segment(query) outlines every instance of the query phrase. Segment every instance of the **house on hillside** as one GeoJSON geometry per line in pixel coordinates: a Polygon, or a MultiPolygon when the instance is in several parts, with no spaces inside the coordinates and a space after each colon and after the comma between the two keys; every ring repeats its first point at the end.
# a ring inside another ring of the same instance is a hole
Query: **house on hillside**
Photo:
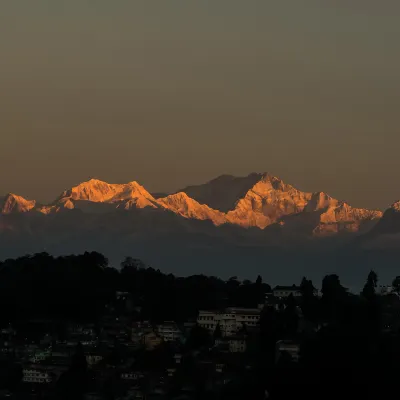
{"type": "Polygon", "coordinates": [[[134,343],[138,344],[142,342],[142,336],[149,333],[153,332],[154,330],[153,326],[147,321],[143,321],[145,322],[136,322],[132,323],[131,328],[131,341],[134,343]]]}
{"type": "Polygon", "coordinates": [[[156,332],[150,332],[148,333],[143,335],[141,338],[142,345],[144,345],[147,350],[152,350],[159,346],[163,341],[163,338],[156,332]]]}
{"type": "Polygon", "coordinates": [[[273,290],[273,296],[279,298],[286,298],[292,295],[295,297],[300,297],[301,295],[301,291],[300,286],[293,285],[291,286],[276,286],[273,290]]]}
{"type": "Polygon", "coordinates": [[[163,338],[163,340],[168,342],[181,341],[183,340],[183,335],[181,331],[178,327],[176,323],[172,321],[167,321],[157,326],[157,331],[159,335],[163,338]]]}
{"type": "Polygon", "coordinates": [[[255,328],[258,326],[261,310],[260,308],[246,308],[230,307],[222,311],[200,311],[197,320],[198,325],[208,330],[213,334],[218,324],[220,328],[222,336],[233,336],[244,326],[255,328]]]}

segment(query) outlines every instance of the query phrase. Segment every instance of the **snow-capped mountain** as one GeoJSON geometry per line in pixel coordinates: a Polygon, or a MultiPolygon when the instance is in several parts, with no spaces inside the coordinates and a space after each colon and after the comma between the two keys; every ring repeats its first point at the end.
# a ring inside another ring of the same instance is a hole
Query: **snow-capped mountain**
{"type": "Polygon", "coordinates": [[[135,181],[124,184],[111,184],[95,178],[66,190],[51,204],[37,207],[35,201],[29,201],[15,195],[9,195],[2,199],[2,215],[17,212],[37,211],[43,214],[52,214],[75,209],[90,214],[101,214],[124,210],[156,209],[160,212],[170,212],[187,219],[211,221],[215,225],[236,225],[244,228],[255,227],[262,229],[277,224],[287,231],[295,227],[298,232],[300,227],[304,227],[303,231],[315,236],[338,233],[342,231],[357,232],[364,226],[369,228],[383,216],[380,211],[355,208],[322,192],[304,192],[267,173],[260,174],[254,173],[245,177],[221,176],[205,184],[189,187],[177,193],[156,199],[145,188],[135,181]]]}
{"type": "Polygon", "coordinates": [[[149,207],[154,207],[155,199],[146,189],[135,181],[130,182],[126,184],[111,184],[96,179],[92,179],[82,183],[62,193],[56,203],[60,204],[64,204],[70,201],[75,201],[84,200],[97,203],[114,203],[120,205],[123,203],[127,203],[127,208],[133,207],[140,208],[149,207]]]}
{"type": "Polygon", "coordinates": [[[180,192],[157,200],[157,203],[166,209],[186,218],[202,220],[208,220],[212,221],[216,225],[220,225],[228,222],[225,214],[217,210],[215,210],[206,205],[198,203],[197,201],[191,198],[184,192],[180,192]]]}
{"type": "Polygon", "coordinates": [[[10,193],[5,196],[0,198],[0,214],[25,213],[35,208],[36,202],[34,201],[28,200],[20,196],[10,193]]]}
{"type": "Polygon", "coordinates": [[[279,275],[279,280],[291,275],[305,274],[304,269],[310,268],[310,274],[323,267],[325,272],[333,270],[339,265],[347,272],[353,274],[355,268],[370,269],[385,256],[386,262],[396,265],[398,256],[389,257],[400,246],[400,202],[396,203],[382,215],[380,211],[356,208],[323,192],[304,192],[272,175],[254,173],[244,177],[221,176],[205,184],[190,187],[171,194],[152,194],[135,181],[124,184],[112,184],[96,179],[81,183],[66,190],[46,206],[13,194],[0,198],[0,259],[45,251],[55,255],[77,253],[93,250],[101,252],[117,263],[125,256],[131,254],[155,266],[179,273],[193,272],[231,275],[251,271],[259,273],[267,267],[269,276],[279,275]],[[389,246],[391,250],[385,255],[380,251],[389,246]]]}
{"type": "Polygon", "coordinates": [[[303,192],[275,177],[267,173],[261,174],[253,174],[243,178],[236,178],[229,176],[222,176],[203,185],[189,187],[187,190],[196,200],[207,199],[210,204],[219,205],[221,211],[226,211],[226,219],[229,223],[246,227],[254,226],[263,229],[275,223],[291,225],[290,216],[296,217],[296,223],[300,221],[308,225],[314,220],[313,235],[322,235],[344,231],[356,232],[365,223],[371,225],[371,221],[376,222],[382,215],[381,211],[353,208],[346,203],[333,198],[323,192],[303,192]]]}

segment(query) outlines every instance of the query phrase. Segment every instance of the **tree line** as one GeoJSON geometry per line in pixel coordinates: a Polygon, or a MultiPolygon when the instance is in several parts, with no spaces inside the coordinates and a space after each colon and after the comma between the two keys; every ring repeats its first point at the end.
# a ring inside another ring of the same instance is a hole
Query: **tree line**
{"type": "Polygon", "coordinates": [[[46,253],[41,253],[8,260],[0,263],[0,318],[3,323],[36,318],[40,319],[77,320],[89,320],[94,321],[104,313],[107,308],[126,313],[126,299],[123,304],[118,304],[116,292],[128,293],[132,313],[137,312],[140,318],[151,320],[155,322],[165,320],[185,321],[196,317],[199,309],[218,309],[229,306],[254,307],[263,302],[264,294],[271,290],[270,285],[263,283],[260,276],[254,283],[248,281],[240,282],[235,276],[226,281],[213,276],[197,275],[186,277],[177,277],[171,274],[166,274],[147,266],[139,260],[127,256],[118,269],[110,267],[107,258],[96,252],[87,252],[81,255],[54,257],[46,253]]]}

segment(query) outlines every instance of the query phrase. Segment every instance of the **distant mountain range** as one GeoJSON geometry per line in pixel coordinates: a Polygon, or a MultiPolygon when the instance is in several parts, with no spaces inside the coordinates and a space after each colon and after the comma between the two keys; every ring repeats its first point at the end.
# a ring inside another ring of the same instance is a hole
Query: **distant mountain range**
{"type": "Polygon", "coordinates": [[[287,230],[303,228],[315,236],[344,232],[356,232],[371,228],[382,216],[381,211],[355,208],[346,203],[333,198],[323,192],[303,192],[267,173],[261,174],[254,173],[245,177],[221,176],[203,185],[191,186],[180,191],[163,197],[153,196],[145,188],[135,181],[124,184],[111,184],[95,179],[85,182],[65,191],[53,202],[47,205],[39,205],[35,200],[27,200],[14,194],[9,194],[1,200],[1,214],[38,212],[46,215],[63,211],[76,209],[88,213],[109,213],[113,211],[152,208],[163,212],[167,211],[188,219],[201,220],[209,220],[215,225],[229,224],[244,227],[257,227],[262,229],[277,224],[287,230]]]}
{"type": "Polygon", "coordinates": [[[95,179],[82,183],[65,191],[49,204],[42,204],[11,193],[0,199],[0,258],[21,255],[29,252],[48,251],[56,254],[89,250],[102,251],[114,259],[134,253],[160,265],[167,259],[166,254],[175,254],[174,259],[186,253],[185,263],[200,251],[231,255],[239,249],[253,249],[253,253],[270,251],[301,249],[336,249],[340,246],[351,246],[359,248],[379,248],[396,247],[400,242],[400,202],[396,203],[383,213],[378,210],[355,208],[322,192],[304,192],[267,173],[253,173],[245,177],[222,175],[202,185],[190,186],[172,194],[152,194],[135,181],[124,184],[111,184],[95,179]]]}

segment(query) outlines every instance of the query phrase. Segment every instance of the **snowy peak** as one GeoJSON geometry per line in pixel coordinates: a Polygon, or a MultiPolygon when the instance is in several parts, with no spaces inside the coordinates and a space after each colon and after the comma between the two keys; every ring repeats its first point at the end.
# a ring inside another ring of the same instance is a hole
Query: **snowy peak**
{"type": "Polygon", "coordinates": [[[395,202],[391,205],[390,209],[391,209],[396,212],[400,212],[400,200],[395,202]]]}
{"type": "Polygon", "coordinates": [[[232,192],[236,195],[241,194],[226,213],[226,219],[229,223],[246,227],[254,226],[263,229],[272,224],[289,222],[288,218],[301,215],[296,221],[302,221],[308,226],[315,224],[314,234],[321,234],[343,230],[356,231],[364,221],[378,220],[382,214],[378,211],[373,211],[353,208],[346,203],[336,199],[323,192],[304,192],[285,182],[281,179],[266,172],[261,174],[254,173],[242,178],[237,178],[230,176],[222,176],[202,186],[190,187],[189,192],[195,192],[195,196],[204,195],[209,196],[217,195],[219,204],[224,204],[225,199],[227,204],[232,203],[232,192]],[[237,187],[232,191],[228,188],[232,185],[237,187]],[[219,184],[222,190],[217,189],[219,184]]]}
{"type": "MultiPolygon", "coordinates": [[[[126,184],[110,184],[106,182],[95,179],[90,180],[82,183],[62,193],[56,203],[66,208],[75,208],[74,205],[76,201],[88,201],[98,203],[124,203],[122,207],[126,209],[135,208],[156,207],[154,198],[145,188],[135,181],[130,182],[126,184]]],[[[122,205],[118,204],[118,209],[122,205]]]]}
{"type": "Polygon", "coordinates": [[[110,199],[114,196],[115,192],[115,188],[111,185],[105,182],[95,179],[90,180],[82,183],[62,193],[60,200],[67,198],[73,200],[87,200],[97,202],[104,202],[110,199]]]}
{"type": "Polygon", "coordinates": [[[212,209],[206,205],[198,203],[197,201],[191,198],[184,192],[180,192],[157,200],[157,202],[165,209],[171,211],[184,217],[189,218],[201,220],[210,220],[216,225],[220,225],[226,222],[225,216],[222,212],[212,209]]]}
{"type": "Polygon", "coordinates": [[[256,226],[260,228],[264,228],[269,225],[278,221],[280,217],[290,214],[294,214],[303,211],[308,203],[312,199],[312,194],[299,191],[292,186],[283,182],[280,178],[275,177],[267,173],[258,176],[259,180],[248,190],[244,197],[238,200],[234,209],[227,214],[230,222],[236,224],[247,227],[250,226],[256,226]]]}
{"type": "Polygon", "coordinates": [[[28,200],[20,196],[16,195],[12,193],[7,194],[7,195],[0,199],[0,210],[1,214],[5,214],[22,213],[27,212],[33,209],[36,205],[36,201],[32,200],[28,200]]]}
{"type": "Polygon", "coordinates": [[[338,206],[341,202],[333,198],[327,194],[323,192],[316,192],[312,194],[310,199],[305,208],[306,211],[310,212],[329,208],[338,206]]]}

